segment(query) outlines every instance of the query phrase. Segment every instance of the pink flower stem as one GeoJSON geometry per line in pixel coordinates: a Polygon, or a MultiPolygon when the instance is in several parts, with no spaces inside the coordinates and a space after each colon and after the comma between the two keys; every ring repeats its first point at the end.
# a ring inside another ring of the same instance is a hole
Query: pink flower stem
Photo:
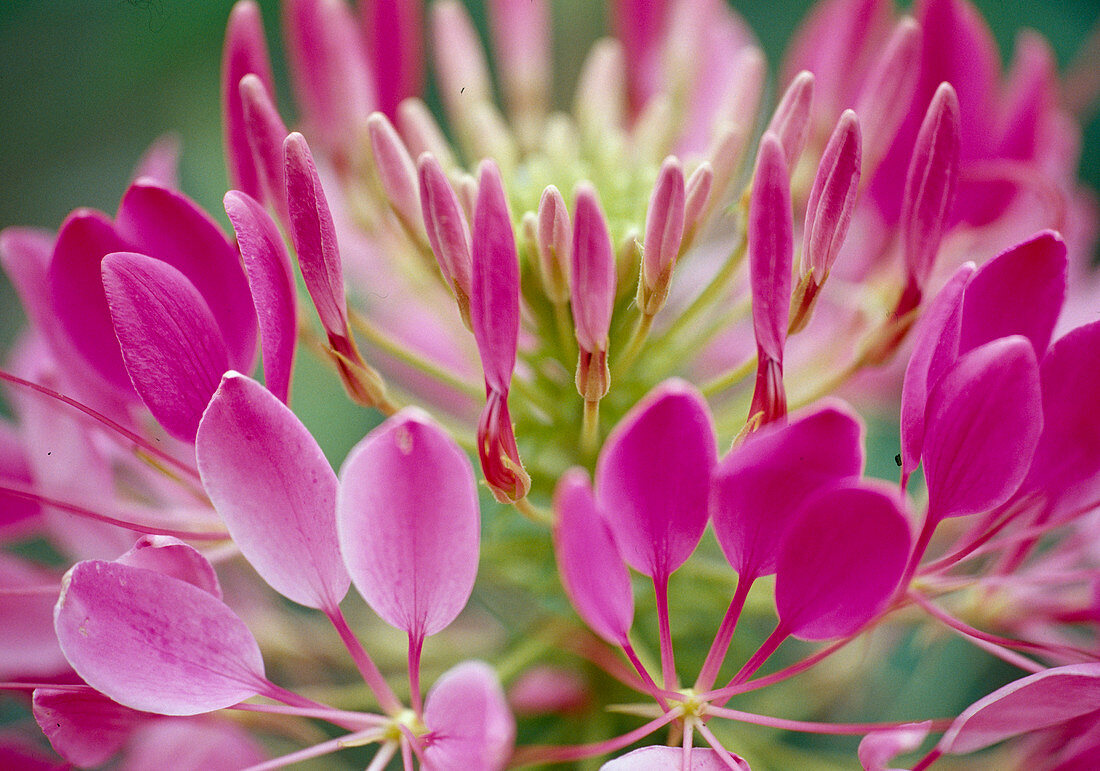
{"type": "Polygon", "coordinates": [[[913,767],[912,771],[924,771],[932,765],[937,760],[943,755],[942,751],[937,748],[934,748],[913,767]]]}
{"type": "Polygon", "coordinates": [[[410,696],[414,713],[419,717],[422,713],[422,699],[420,685],[420,664],[424,636],[410,632],[408,636],[408,670],[410,689],[410,696]]]}
{"type": "Polygon", "coordinates": [[[267,771],[284,767],[298,762],[336,752],[346,747],[348,743],[369,740],[373,737],[382,738],[378,728],[373,728],[356,732],[311,746],[301,750],[251,766],[245,771],[267,771]]]}
{"type": "Polygon", "coordinates": [[[401,746],[402,766],[404,771],[414,771],[413,755],[410,741],[403,735],[401,742],[401,746]]]}
{"type": "Polygon", "coordinates": [[[385,742],[379,749],[364,771],[382,771],[393,757],[397,750],[398,746],[395,742],[385,742]]]}
{"type": "Polygon", "coordinates": [[[334,604],[332,608],[323,609],[343,641],[368,686],[384,711],[392,715],[401,711],[402,705],[386,682],[380,671],[348,625],[346,620],[338,606],[334,604]]]}
{"type": "Polygon", "coordinates": [[[755,578],[744,581],[744,577],[739,577],[737,586],[732,600],[718,631],[695,684],[695,691],[705,691],[712,687],[726,655],[747,597],[755,578]]]}
{"type": "Polygon", "coordinates": [[[665,714],[626,734],[604,741],[581,745],[559,746],[532,745],[518,749],[512,759],[512,767],[516,768],[526,766],[571,761],[606,754],[627,746],[647,736],[682,716],[681,710],[677,709],[665,714]]]}
{"type": "MultiPolygon", "coordinates": [[[[288,706],[312,710],[318,710],[331,713],[336,711],[329,706],[310,699],[280,686],[266,679],[260,679],[257,685],[257,694],[273,700],[282,702],[288,706]]],[[[359,731],[362,725],[362,721],[356,712],[356,717],[352,719],[337,718],[331,719],[334,724],[351,731],[359,731]]]]}
{"type": "Polygon", "coordinates": [[[243,702],[228,708],[234,710],[283,715],[289,715],[324,720],[333,723],[342,722],[346,723],[357,721],[365,726],[382,726],[388,723],[389,719],[383,716],[329,708],[322,709],[296,706],[247,703],[243,702]]]}
{"type": "Polygon", "coordinates": [[[898,586],[898,593],[903,594],[908,588],[928,547],[938,522],[926,513],[924,524],[919,535],[902,578],[898,586]]]}
{"type": "Polygon", "coordinates": [[[81,517],[148,534],[170,536],[185,540],[208,541],[225,541],[229,536],[225,531],[197,532],[162,527],[151,524],[108,516],[75,504],[58,500],[37,493],[28,487],[10,481],[0,486],[0,492],[62,510],[81,517]]]}
{"type": "Polygon", "coordinates": [[[727,687],[735,686],[747,680],[771,656],[783,641],[789,637],[789,633],[781,621],[771,634],[728,683],[727,687]]]}
{"type": "Polygon", "coordinates": [[[645,686],[644,690],[658,702],[662,708],[667,711],[669,707],[666,700],[666,694],[671,695],[671,692],[664,691],[658,687],[640,660],[628,639],[621,643],[622,650],[641,678],[645,686]]]}
{"type": "Polygon", "coordinates": [[[654,576],[653,581],[658,615],[662,677],[665,689],[672,690],[676,687],[676,676],[674,655],[672,647],[668,607],[668,576],[654,576]]]}
{"type": "MultiPolygon", "coordinates": [[[[792,720],[767,716],[719,707],[708,706],[706,714],[747,723],[791,731],[829,735],[859,735],[877,731],[893,730],[907,725],[912,721],[904,721],[884,723],[827,723],[792,720]]],[[[944,719],[933,722],[932,731],[942,731],[947,729],[952,721],[944,719]]]]}
{"type": "Polygon", "coordinates": [[[199,479],[198,470],[162,450],[144,438],[97,411],[71,398],[49,388],[23,379],[0,369],[0,380],[24,387],[70,406],[97,421],[151,455],[176,468],[195,480],[199,479]]]}

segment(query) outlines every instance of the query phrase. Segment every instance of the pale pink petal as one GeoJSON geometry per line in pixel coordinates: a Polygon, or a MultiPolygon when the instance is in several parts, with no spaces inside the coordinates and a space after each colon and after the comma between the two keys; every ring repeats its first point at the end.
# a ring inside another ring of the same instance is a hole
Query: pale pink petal
{"type": "Polygon", "coordinates": [[[575,670],[549,665],[535,665],[520,674],[510,686],[507,695],[508,702],[516,713],[525,716],[571,713],[584,709],[591,696],[589,685],[584,676],[575,670]]]}
{"type": "Polygon", "coordinates": [[[860,93],[856,106],[863,130],[865,166],[868,176],[874,171],[891,146],[912,105],[914,95],[920,80],[921,28],[911,17],[903,17],[897,24],[870,71],[860,93]]]}
{"type": "Polygon", "coordinates": [[[351,451],[341,469],[337,509],[337,524],[340,548],[356,588],[372,608],[387,622],[417,638],[437,633],[451,623],[465,605],[472,590],[478,564],[480,517],[473,474],[469,461],[446,432],[421,411],[408,407],[375,429],[351,451]]]}
{"type": "Polygon", "coordinates": [[[1032,344],[1037,360],[1042,357],[1049,343],[1066,294],[1067,268],[1066,245],[1058,233],[1046,230],[1006,251],[981,267],[967,286],[964,295],[958,346],[961,354],[1000,337],[1017,334],[1027,337],[1032,344]]]}
{"type": "Polygon", "coordinates": [[[617,276],[614,250],[608,228],[607,220],[600,205],[595,189],[590,185],[583,183],[576,190],[571,256],[571,302],[578,344],[585,351],[591,353],[606,351],[612,313],[615,297],[617,276]]]}
{"type": "Polygon", "coordinates": [[[456,193],[447,178],[442,166],[435,156],[425,152],[418,160],[420,203],[429,241],[444,277],[455,292],[469,298],[471,290],[471,234],[456,193]]]}
{"type": "Polygon", "coordinates": [[[241,96],[240,82],[245,75],[254,74],[270,96],[275,93],[260,11],[255,0],[239,0],[230,13],[223,50],[222,73],[223,140],[229,174],[230,186],[255,198],[262,198],[261,180],[248,142],[245,112],[241,96]]]}
{"type": "Polygon", "coordinates": [[[378,175],[383,191],[396,214],[410,232],[423,238],[424,224],[421,208],[417,170],[408,151],[393,125],[382,113],[373,113],[367,121],[368,132],[378,175]]]}
{"type": "Polygon", "coordinates": [[[805,146],[809,134],[814,91],[814,75],[806,70],[797,74],[785,91],[766,129],[777,137],[782,148],[788,169],[794,169],[805,146]]]}
{"type": "Polygon", "coordinates": [[[67,672],[69,667],[57,644],[57,637],[53,630],[52,611],[59,589],[56,575],[48,573],[32,563],[4,552],[0,552],[0,678],[7,680],[54,676],[67,672]]]}
{"type": "Polygon", "coordinates": [[[844,241],[858,194],[861,163],[861,138],[859,121],[854,112],[846,110],[841,116],[824,151],[807,201],[801,262],[803,274],[812,272],[816,282],[821,283],[829,272],[844,241]]]}
{"type": "Polygon", "coordinates": [[[432,113],[425,103],[420,98],[408,98],[398,106],[397,117],[397,127],[411,155],[418,158],[425,152],[430,153],[446,168],[456,168],[456,162],[450,144],[432,113]]]}
{"type": "Polygon", "coordinates": [[[891,771],[888,767],[896,756],[917,749],[928,735],[932,724],[930,720],[919,723],[913,723],[888,730],[876,731],[865,736],[858,747],[858,757],[864,771],[891,771]]]}
{"type": "Polygon", "coordinates": [[[55,751],[71,763],[83,768],[97,767],[105,763],[122,749],[135,728],[143,722],[154,719],[151,715],[125,707],[92,690],[78,691],[38,688],[33,692],[33,715],[55,751]]]}
{"type": "Polygon", "coordinates": [[[428,694],[425,702],[424,721],[429,730],[424,755],[428,771],[448,771],[464,768],[492,771],[501,771],[512,754],[516,731],[515,720],[508,707],[496,673],[485,662],[468,661],[457,665],[440,676],[428,694]]]}
{"type": "Polygon", "coordinates": [[[653,95],[659,90],[661,77],[661,48],[671,3],[661,0],[614,0],[611,4],[611,25],[614,35],[621,42],[625,56],[629,103],[632,114],[637,115],[653,95]]]}
{"type": "Polygon", "coordinates": [[[496,71],[500,74],[502,87],[509,112],[518,128],[532,132],[540,128],[536,122],[545,110],[550,96],[550,84],[553,61],[551,49],[551,23],[549,3],[545,0],[489,0],[488,7],[496,71]]]}
{"type": "Polygon", "coordinates": [[[55,611],[56,634],[69,663],[88,684],[126,707],[163,714],[188,715],[221,709],[255,695],[264,685],[263,664],[258,644],[240,619],[225,605],[202,589],[158,572],[101,561],[78,562],[66,575],[55,611]]]}
{"type": "Polygon", "coordinates": [[[1049,669],[1014,681],[971,705],[954,721],[937,746],[946,754],[963,754],[983,749],[1010,737],[1053,726],[1100,709],[1100,664],[1077,664],[1049,669]]]}
{"type": "Polygon", "coordinates": [[[230,367],[225,342],[209,309],[196,289],[184,275],[164,262],[142,255],[124,252],[108,255],[102,262],[103,280],[116,332],[134,387],[152,414],[170,435],[185,442],[193,442],[200,418],[223,373],[230,367]]]}
{"type": "Polygon", "coordinates": [[[696,389],[684,381],[673,379],[658,385],[625,416],[607,438],[596,465],[596,498],[625,561],[641,573],[659,580],[666,578],[690,556],[706,527],[710,475],[716,461],[716,442],[709,407],[696,389]]]}
{"type": "Polygon", "coordinates": [[[711,487],[710,511],[717,539],[726,556],[744,582],[775,572],[782,537],[808,496],[845,478],[859,478],[864,462],[862,423],[852,410],[841,402],[835,402],[802,414],[783,427],[767,427],[731,451],[716,467],[711,487]]]}
{"type": "Polygon", "coordinates": [[[264,748],[239,724],[227,719],[186,718],[172,718],[147,722],[135,731],[122,762],[121,771],[176,771],[180,769],[201,769],[205,771],[234,771],[260,763],[267,758],[264,748]]]}
{"type": "MultiPolygon", "coordinates": [[[[678,747],[652,746],[638,749],[607,762],[600,767],[600,771],[684,771],[684,750],[678,747]]],[[[693,748],[691,752],[691,761],[687,771],[729,771],[730,767],[713,749],[693,748]]],[[[735,754],[730,753],[734,760],[737,771],[751,771],[748,763],[735,754]]]]}
{"type": "Polygon", "coordinates": [[[358,4],[365,42],[366,53],[370,60],[378,102],[378,108],[392,120],[396,119],[399,104],[406,98],[420,95],[424,86],[423,59],[423,0],[360,0],[358,4]]]}
{"type": "MultiPolygon", "coordinates": [[[[0,543],[10,539],[14,540],[25,536],[41,525],[41,508],[37,502],[18,496],[0,492],[0,543]]],[[[32,486],[34,480],[31,466],[28,461],[27,450],[17,431],[5,421],[0,421],[0,483],[14,482],[21,485],[32,486]]]]}
{"type": "Polygon", "coordinates": [[[902,473],[907,476],[919,465],[924,442],[926,407],[929,393],[946,371],[953,366],[958,357],[963,292],[977,268],[969,261],[958,269],[925,309],[916,328],[914,347],[905,371],[901,400],[901,437],[902,473]]]}
{"type": "Polygon", "coordinates": [[[181,140],[173,131],[159,137],[150,144],[137,163],[132,176],[131,182],[141,178],[147,178],[155,181],[158,185],[171,189],[179,189],[179,161],[181,140]]]}
{"type": "Polygon", "coordinates": [[[929,518],[934,520],[986,511],[1007,500],[1022,482],[1030,464],[1043,424],[1038,367],[1030,341],[1020,336],[1012,336],[986,344],[964,355],[930,392],[925,418],[924,465],[929,494],[929,518]]]}
{"type": "Polygon", "coordinates": [[[574,607],[591,629],[613,645],[625,643],[633,620],[634,601],[628,572],[601,514],[598,509],[587,475],[582,469],[574,468],[561,477],[556,487],[554,497],[555,524],[554,529],[554,545],[560,577],[574,607]]]}
{"type": "Polygon", "coordinates": [[[540,271],[548,295],[553,302],[564,302],[570,295],[572,256],[572,227],[564,200],[557,187],[550,185],[544,189],[539,202],[536,240],[539,259],[540,271]]]}
{"type": "Polygon", "coordinates": [[[184,581],[206,591],[218,599],[222,599],[222,592],[216,572],[208,560],[192,546],[170,536],[145,535],[140,538],[129,551],[119,557],[115,562],[132,567],[154,570],[170,577],[184,581]]]}
{"type": "Polygon", "coordinates": [[[149,182],[140,181],[130,186],[122,198],[116,220],[117,233],[131,245],[114,251],[132,251],[154,257],[179,270],[198,291],[209,308],[225,340],[231,366],[244,371],[250,371],[257,357],[257,322],[247,281],[236,248],[211,217],[194,202],[180,193],[149,182]]]}
{"type": "Polygon", "coordinates": [[[493,91],[488,68],[477,31],[465,7],[456,0],[443,0],[432,5],[430,23],[436,76],[439,84],[439,92],[449,118],[454,122],[461,123],[461,116],[468,115],[471,107],[492,100],[493,91]]]}
{"type": "Polygon", "coordinates": [[[653,289],[662,275],[671,272],[673,264],[678,255],[685,228],[686,191],[683,169],[678,159],[671,156],[663,161],[647,207],[644,248],[643,275],[648,288],[653,289]]]}
{"type": "Polygon", "coordinates": [[[203,416],[196,439],[196,455],[203,486],[242,554],[271,587],[301,605],[326,610],[334,609],[346,594],[350,580],[341,560],[336,534],[337,478],[316,441],[290,409],[256,381],[234,372],[225,375],[203,416]]]}
{"type": "Polygon", "coordinates": [[[514,233],[499,169],[491,160],[482,161],[479,171],[478,193],[472,233],[472,267],[471,320],[488,388],[507,393],[515,365],[519,326],[519,267],[514,233]]]}
{"type": "Polygon", "coordinates": [[[260,200],[273,209],[286,228],[290,227],[286,190],[283,144],[288,131],[275,105],[270,91],[256,75],[249,74],[242,78],[239,84],[246,138],[260,184],[260,200]]]}
{"type": "Polygon", "coordinates": [[[854,633],[884,608],[897,587],[907,563],[911,546],[910,528],[900,499],[894,489],[883,484],[850,480],[821,491],[806,501],[784,538],[777,563],[775,597],[781,627],[799,639],[819,640],[841,637],[854,633]]]}
{"type": "Polygon", "coordinates": [[[292,266],[282,237],[276,225],[260,204],[245,193],[230,190],[223,199],[226,212],[235,230],[259,323],[265,386],[283,402],[288,402],[297,334],[296,291],[292,266]]]}

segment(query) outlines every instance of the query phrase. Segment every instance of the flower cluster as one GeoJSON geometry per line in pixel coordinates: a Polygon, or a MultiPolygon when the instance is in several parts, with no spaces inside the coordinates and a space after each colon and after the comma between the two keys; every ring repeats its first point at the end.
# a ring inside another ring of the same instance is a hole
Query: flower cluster
{"type": "Polygon", "coordinates": [[[611,30],[586,57],[569,112],[553,106],[550,4],[542,0],[489,0],[490,69],[472,18],[458,0],[367,0],[282,0],[283,30],[301,123],[292,132],[281,117],[258,4],[239,0],[227,19],[222,88],[230,234],[177,187],[175,146],[157,142],[142,160],[114,215],[77,208],[54,233],[15,227],[0,232],[0,258],[22,301],[29,324],[3,371],[14,418],[0,425],[0,686],[24,702],[55,755],[29,732],[0,731],[0,758],[7,764],[266,769],[332,755],[376,771],[389,768],[477,771],[602,759],[615,770],[826,767],[833,745],[785,742],[787,733],[855,736],[865,771],[883,771],[911,752],[914,771],[1015,739],[974,760],[982,767],[1087,768],[1100,760],[1100,553],[1095,542],[1100,513],[1100,294],[1088,262],[1100,216],[1075,179],[1079,130],[1064,101],[1052,52],[1037,35],[1021,36],[1007,77],[984,21],[967,0],[923,0],[901,17],[890,0],[821,0],[786,53],[774,109],[764,107],[768,70],[751,31],[723,0],[613,0],[611,30]],[[962,666],[1000,661],[997,679],[939,711],[906,702],[897,720],[848,722],[846,694],[875,687],[869,674],[920,636],[946,632],[973,644],[962,666]],[[382,419],[335,469],[292,406],[298,347],[327,362],[351,404],[382,419]],[[869,432],[900,446],[898,484],[867,475],[869,432]],[[842,397],[897,416],[894,429],[871,425],[842,397]],[[430,49],[441,116],[428,107],[423,48],[430,49]],[[377,619],[346,597],[352,584],[377,619]]]}

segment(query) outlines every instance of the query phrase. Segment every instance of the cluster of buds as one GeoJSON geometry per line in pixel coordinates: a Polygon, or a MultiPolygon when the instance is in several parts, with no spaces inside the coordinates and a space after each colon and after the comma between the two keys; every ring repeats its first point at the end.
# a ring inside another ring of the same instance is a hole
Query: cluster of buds
{"type": "MultiPolygon", "coordinates": [[[[543,0],[488,2],[496,86],[472,18],[457,0],[370,0],[283,0],[284,37],[302,124],[291,132],[280,114],[258,4],[240,0],[230,14],[223,58],[223,121],[230,187],[223,200],[233,236],[177,188],[174,148],[158,142],[141,162],[115,216],[79,208],[54,233],[14,227],[0,232],[0,256],[25,308],[29,326],[0,377],[9,386],[14,421],[0,425],[0,686],[23,700],[55,753],[76,766],[152,767],[165,746],[187,748],[189,768],[276,768],[344,751],[369,769],[498,769],[607,758],[607,770],[809,767],[815,755],[768,742],[777,731],[864,737],[856,750],[865,771],[882,771],[909,752],[916,770],[1014,738],[996,756],[1001,767],[1080,768],[1096,758],[1100,700],[1100,553],[1094,545],[1100,514],[1100,295],[1088,265],[1099,217],[1076,181],[1076,123],[1062,103],[1053,55],[1037,36],[1022,36],[1007,80],[987,28],[968,0],[925,0],[899,19],[890,0],[822,0],[787,51],[776,107],[765,111],[766,61],[745,23],[721,0],[613,0],[610,37],[596,41],[582,67],[571,112],[552,110],[551,5],[543,0]],[[805,693],[850,690],[861,677],[833,665],[849,644],[913,629],[954,634],[1026,675],[944,716],[911,711],[889,722],[847,722],[805,693]],[[298,345],[327,361],[354,408],[382,421],[335,467],[292,407],[298,345]],[[868,426],[838,395],[899,411],[897,441],[898,484],[868,476],[868,426]],[[429,36],[447,133],[425,102],[424,36],[429,36]],[[382,623],[341,608],[351,584],[382,623]],[[652,597],[651,624],[635,624],[636,599],[652,597]],[[689,660],[699,672],[690,688],[679,678],[689,660]]],[[[57,760],[27,735],[0,733],[0,758],[29,765],[57,760]]]]}

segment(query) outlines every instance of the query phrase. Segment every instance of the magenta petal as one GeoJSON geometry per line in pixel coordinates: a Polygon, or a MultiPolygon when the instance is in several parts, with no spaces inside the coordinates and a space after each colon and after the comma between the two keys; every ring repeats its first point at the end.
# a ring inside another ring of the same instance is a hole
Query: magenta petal
{"type": "Polygon", "coordinates": [[[170,132],[157,138],[145,151],[135,166],[131,181],[135,181],[144,177],[152,180],[158,185],[171,189],[179,189],[179,172],[180,140],[177,134],[170,132]]]}
{"type": "MultiPolygon", "coordinates": [[[[683,763],[684,750],[679,747],[652,746],[638,749],[605,763],[600,767],[600,771],[683,771],[685,767],[683,763]]],[[[729,771],[729,766],[713,749],[693,748],[691,752],[691,762],[688,771],[729,771]]],[[[736,764],[737,771],[751,771],[748,763],[735,754],[730,753],[736,764]]]]}
{"type": "Polygon", "coordinates": [[[1065,297],[1067,261],[1065,243],[1057,233],[1047,230],[1006,251],[981,267],[967,286],[963,302],[962,322],[959,334],[959,352],[964,353],[990,341],[1014,334],[1021,334],[1031,341],[1037,358],[1041,358],[1048,345],[1065,297]]]}
{"type": "Polygon", "coordinates": [[[283,402],[288,402],[297,334],[296,293],[292,265],[283,240],[276,225],[260,204],[245,193],[230,190],[224,198],[225,209],[236,233],[259,323],[265,385],[283,402]]]}
{"type": "Polygon", "coordinates": [[[858,417],[844,403],[836,402],[796,418],[786,426],[765,428],[729,453],[715,468],[710,497],[710,511],[717,539],[728,560],[744,581],[774,573],[783,536],[792,519],[809,496],[846,478],[859,478],[864,466],[863,437],[864,429],[858,417]]]}
{"type": "Polygon", "coordinates": [[[974,703],[956,718],[937,746],[944,752],[954,754],[974,752],[1016,735],[1047,728],[1100,709],[1100,663],[1056,667],[1017,680],[974,703]]]}
{"type": "Polygon", "coordinates": [[[218,599],[222,599],[222,591],[215,571],[209,560],[193,547],[176,538],[168,536],[146,535],[140,538],[130,550],[118,558],[115,562],[132,567],[153,570],[186,582],[206,591],[218,599]]]}
{"type": "Polygon", "coordinates": [[[782,146],[776,135],[767,132],[762,139],[749,207],[748,238],[753,324],[757,344],[767,357],[781,363],[788,324],[791,292],[793,249],[791,198],[787,164],[782,146]]]}
{"type": "Polygon", "coordinates": [[[1022,482],[1030,464],[1043,424],[1038,367],[1031,344],[1022,336],[1012,336],[986,344],[960,358],[954,368],[931,390],[925,416],[924,464],[929,496],[928,517],[934,520],[986,511],[1006,501],[1022,482]]]}
{"type": "Polygon", "coordinates": [[[690,556],[706,527],[710,474],[716,462],[716,442],[711,416],[705,400],[692,385],[674,378],[658,385],[621,420],[606,440],[596,465],[596,498],[625,561],[639,572],[659,580],[667,577],[690,556]]]}
{"type": "Polygon", "coordinates": [[[963,292],[975,271],[975,265],[969,262],[961,266],[928,305],[917,325],[913,350],[906,368],[902,391],[901,424],[902,474],[908,476],[919,464],[924,442],[926,406],[929,392],[949,368],[953,366],[958,357],[963,292]]]}
{"type": "Polygon", "coordinates": [[[850,480],[820,492],[808,499],[784,539],[777,562],[775,597],[781,626],[797,638],[808,640],[822,640],[853,634],[883,609],[897,587],[907,563],[911,545],[910,529],[901,501],[893,489],[885,485],[850,480]]]}
{"type": "Polygon", "coordinates": [[[423,0],[360,0],[358,5],[365,38],[365,47],[375,79],[379,109],[393,121],[396,117],[399,104],[406,98],[416,96],[422,92],[424,84],[423,59],[423,0]]]}
{"type": "Polygon", "coordinates": [[[182,273],[161,261],[134,253],[117,253],[106,256],[102,262],[103,279],[117,335],[134,387],[152,414],[171,436],[186,442],[193,442],[200,418],[222,375],[229,367],[225,343],[210,311],[196,289],[182,273]]]}
{"type": "Polygon", "coordinates": [[[291,234],[304,282],[318,312],[322,325],[328,334],[348,336],[347,312],[341,260],[336,238],[335,226],[310,149],[302,135],[296,132],[287,137],[284,144],[285,170],[291,234]]]}
{"type": "Polygon", "coordinates": [[[275,93],[259,7],[254,0],[241,0],[234,5],[229,17],[223,51],[222,72],[223,137],[231,187],[257,198],[262,196],[261,182],[248,141],[245,115],[239,85],[242,78],[251,73],[258,77],[268,94],[275,93]]]}
{"type": "Polygon", "coordinates": [[[606,218],[600,205],[595,189],[587,184],[580,184],[576,192],[575,211],[573,222],[571,298],[576,337],[580,348],[589,353],[606,351],[615,296],[617,278],[615,256],[606,218]]]}
{"type": "Polygon", "coordinates": [[[269,585],[289,599],[306,606],[326,610],[335,608],[347,592],[350,580],[340,557],[335,525],[337,478],[315,440],[289,408],[256,381],[234,372],[226,373],[203,416],[196,439],[196,455],[203,486],[242,554],[269,585]]]}
{"type": "Polygon", "coordinates": [[[100,766],[121,750],[137,725],[153,718],[147,713],[139,712],[121,705],[94,691],[77,691],[37,688],[33,694],[33,711],[35,719],[55,751],[71,763],[84,768],[100,766]]]}
{"type": "Polygon", "coordinates": [[[858,192],[861,160],[861,138],[859,122],[854,112],[846,110],[841,116],[823,153],[809,196],[806,209],[803,249],[801,257],[803,273],[812,272],[817,283],[822,283],[829,272],[844,241],[850,223],[858,192]]]}
{"type": "Polygon", "coordinates": [[[261,200],[273,209],[286,227],[291,227],[287,206],[283,144],[288,133],[267,86],[255,75],[245,75],[239,84],[246,138],[260,184],[261,200]]]}
{"type": "Polygon", "coordinates": [[[589,627],[611,644],[625,643],[633,620],[634,602],[628,571],[598,508],[586,474],[582,469],[573,468],[558,481],[554,496],[555,525],[554,530],[554,544],[558,567],[564,586],[575,609],[589,627]]]}
{"type": "Polygon", "coordinates": [[[499,170],[494,162],[484,160],[479,169],[478,193],[472,235],[472,264],[471,323],[481,358],[487,386],[491,389],[507,393],[515,364],[519,325],[519,266],[512,223],[499,170]]]}
{"type": "Polygon", "coordinates": [[[472,590],[478,564],[480,517],[472,468],[467,458],[447,433],[421,411],[410,407],[393,416],[369,434],[350,452],[341,469],[337,509],[337,526],[341,551],[355,586],[367,602],[385,621],[419,639],[435,633],[449,625],[464,607],[472,590]]]}
{"type": "Polygon", "coordinates": [[[515,720],[508,707],[498,679],[491,667],[481,661],[466,661],[452,668],[438,678],[426,698],[423,718],[429,730],[424,751],[425,767],[429,771],[447,771],[464,768],[492,771],[503,769],[512,753],[516,730],[515,720]]]}
{"type": "Polygon", "coordinates": [[[262,657],[257,643],[243,622],[223,603],[200,588],[158,572],[101,561],[78,562],[66,575],[55,611],[55,632],[68,661],[88,684],[119,703],[135,709],[163,714],[188,715],[221,709],[255,695],[264,682],[262,657]]]}
{"type": "Polygon", "coordinates": [[[918,134],[906,177],[901,217],[902,239],[905,262],[910,280],[918,288],[922,288],[929,276],[952,210],[958,173],[960,132],[959,101],[950,83],[942,83],[936,91],[928,108],[918,134]]]}
{"type": "Polygon", "coordinates": [[[146,181],[139,181],[130,186],[122,198],[116,220],[117,232],[131,245],[117,251],[135,251],[161,260],[182,272],[203,298],[224,337],[232,367],[249,372],[256,359],[257,322],[248,285],[236,248],[210,216],[189,199],[180,193],[146,181]]]}
{"type": "Polygon", "coordinates": [[[865,771],[891,771],[888,767],[896,756],[917,749],[928,735],[932,724],[930,720],[919,723],[909,724],[888,730],[876,731],[867,735],[860,743],[858,750],[859,761],[865,771]]]}
{"type": "Polygon", "coordinates": [[[457,296],[469,299],[471,291],[471,236],[468,224],[457,197],[439,161],[434,155],[423,153],[418,160],[418,177],[421,208],[428,238],[443,275],[457,296]]]}
{"type": "Polygon", "coordinates": [[[59,230],[48,275],[53,313],[75,348],[105,380],[123,393],[134,393],[115,334],[106,297],[101,291],[100,264],[105,254],[131,248],[116,232],[113,224],[105,214],[91,210],[77,210],[68,217],[59,230]]]}

